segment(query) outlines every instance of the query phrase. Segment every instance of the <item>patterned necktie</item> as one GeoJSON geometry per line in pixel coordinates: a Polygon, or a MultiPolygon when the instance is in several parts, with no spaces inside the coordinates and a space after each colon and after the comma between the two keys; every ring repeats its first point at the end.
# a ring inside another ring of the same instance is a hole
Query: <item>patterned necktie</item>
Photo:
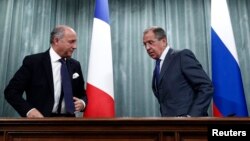
{"type": "Polygon", "coordinates": [[[64,96],[66,111],[69,113],[74,114],[75,109],[74,106],[73,100],[72,87],[71,80],[68,70],[66,62],[66,60],[62,58],[63,59],[60,59],[61,64],[62,62],[61,70],[62,86],[62,88],[64,96]]]}
{"type": "Polygon", "coordinates": [[[156,61],[154,72],[154,83],[157,89],[157,87],[159,82],[160,70],[160,61],[162,60],[158,59],[156,61]]]}

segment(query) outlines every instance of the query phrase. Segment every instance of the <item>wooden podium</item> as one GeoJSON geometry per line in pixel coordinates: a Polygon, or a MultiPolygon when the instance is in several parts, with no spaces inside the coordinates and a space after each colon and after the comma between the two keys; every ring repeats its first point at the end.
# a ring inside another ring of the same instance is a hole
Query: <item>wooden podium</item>
{"type": "Polygon", "coordinates": [[[208,126],[213,125],[221,125],[219,126],[228,125],[250,125],[250,119],[246,118],[217,118],[211,117],[189,118],[175,117],[177,118],[114,118],[100,119],[66,118],[48,118],[38,119],[16,118],[0,118],[0,141],[204,141],[208,140],[208,126]]]}

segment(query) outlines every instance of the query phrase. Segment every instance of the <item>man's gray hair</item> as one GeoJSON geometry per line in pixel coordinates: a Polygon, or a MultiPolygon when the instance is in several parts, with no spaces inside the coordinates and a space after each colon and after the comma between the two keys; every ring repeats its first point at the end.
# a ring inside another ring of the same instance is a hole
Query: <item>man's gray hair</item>
{"type": "Polygon", "coordinates": [[[150,31],[152,31],[155,35],[158,40],[160,40],[164,38],[168,38],[166,36],[165,30],[162,28],[157,26],[153,26],[147,29],[143,32],[144,35],[150,31]]]}
{"type": "Polygon", "coordinates": [[[64,37],[64,33],[65,29],[67,26],[61,25],[57,26],[52,30],[52,32],[50,34],[50,42],[52,45],[54,38],[56,38],[60,39],[64,37]]]}

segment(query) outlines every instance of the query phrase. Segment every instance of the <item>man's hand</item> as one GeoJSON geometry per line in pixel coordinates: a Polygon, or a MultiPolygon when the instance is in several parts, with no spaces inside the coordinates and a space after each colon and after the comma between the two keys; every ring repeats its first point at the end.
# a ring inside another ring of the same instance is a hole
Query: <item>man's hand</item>
{"type": "Polygon", "coordinates": [[[34,108],[30,110],[27,115],[27,118],[43,118],[44,116],[35,108],[34,108]]]}
{"type": "Polygon", "coordinates": [[[76,97],[73,97],[75,107],[75,111],[78,111],[79,112],[85,108],[85,104],[83,100],[76,97]]]}

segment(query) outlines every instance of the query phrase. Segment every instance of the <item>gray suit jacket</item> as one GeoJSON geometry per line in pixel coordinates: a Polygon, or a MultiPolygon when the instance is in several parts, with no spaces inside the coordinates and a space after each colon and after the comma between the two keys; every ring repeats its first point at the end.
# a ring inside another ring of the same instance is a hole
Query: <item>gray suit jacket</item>
{"type": "MultiPolygon", "coordinates": [[[[52,71],[52,67],[49,52],[49,50],[45,52],[33,55],[26,56],[23,61],[22,65],[10,81],[5,90],[5,97],[6,99],[22,117],[25,117],[28,111],[34,108],[38,109],[45,117],[49,117],[52,111],[54,103],[54,91],[52,71]],[[26,93],[26,100],[22,96],[25,91],[26,93]]],[[[79,62],[73,59],[67,59],[67,63],[70,75],[71,77],[75,73],[79,73],[79,77],[75,79],[72,78],[72,84],[73,96],[77,97],[83,100],[87,105],[87,97],[85,92],[84,83],[84,79],[82,74],[81,67],[79,62]]]]}
{"type": "Polygon", "coordinates": [[[176,51],[170,48],[166,56],[161,69],[159,81],[157,90],[155,86],[153,81],[152,84],[152,88],[155,95],[160,105],[160,111],[162,116],[188,116],[186,115],[195,116],[208,116],[207,111],[212,98],[213,92],[213,88],[211,80],[203,69],[201,65],[194,55],[190,50],[185,49],[180,51],[176,51]]]}

